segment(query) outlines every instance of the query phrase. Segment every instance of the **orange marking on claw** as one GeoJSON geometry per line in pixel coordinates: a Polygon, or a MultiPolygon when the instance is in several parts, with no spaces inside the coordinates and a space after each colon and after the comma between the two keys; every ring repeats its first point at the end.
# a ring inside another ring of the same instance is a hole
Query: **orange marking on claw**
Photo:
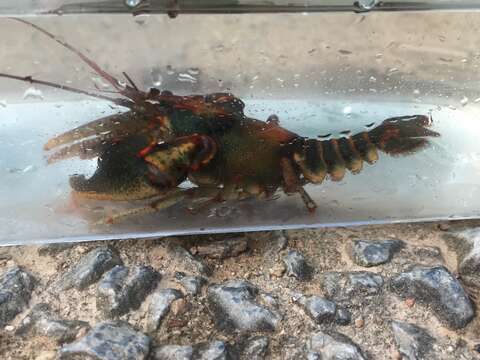
{"type": "Polygon", "coordinates": [[[146,157],[152,150],[157,144],[157,142],[156,141],[152,141],[148,146],[138,152],[138,156],[142,158],[146,157]]]}

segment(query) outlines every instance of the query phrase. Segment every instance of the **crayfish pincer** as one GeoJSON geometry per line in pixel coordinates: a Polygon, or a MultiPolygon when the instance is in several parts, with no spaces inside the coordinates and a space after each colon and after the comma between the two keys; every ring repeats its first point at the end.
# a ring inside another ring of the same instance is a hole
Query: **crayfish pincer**
{"type": "Polygon", "coordinates": [[[44,145],[50,163],[73,157],[84,159],[97,158],[97,168],[92,176],[74,175],[69,178],[75,196],[92,199],[118,201],[150,200],[148,205],[114,215],[106,221],[113,222],[130,215],[164,209],[185,200],[206,199],[204,203],[252,198],[271,199],[280,192],[300,195],[309,211],[314,213],[316,204],[304,189],[305,184],[320,184],[326,179],[340,181],[347,170],[357,175],[366,163],[373,164],[379,157],[379,152],[394,156],[411,154],[425,147],[431,138],[440,135],[429,128],[432,119],[424,115],[403,116],[387,119],[366,131],[329,139],[312,139],[303,137],[282,127],[278,119],[263,121],[245,116],[243,101],[229,93],[216,93],[205,95],[180,96],[153,88],[146,91],[140,90],[125,72],[126,83],[122,84],[79,50],[42,28],[22,19],[16,19],[34,28],[76,54],[118,93],[120,97],[112,97],[28,77],[4,74],[0,76],[64,90],[102,99],[126,108],[125,112],[100,118],[52,138],[44,145]],[[180,185],[188,180],[195,186],[188,188],[180,185]]]}

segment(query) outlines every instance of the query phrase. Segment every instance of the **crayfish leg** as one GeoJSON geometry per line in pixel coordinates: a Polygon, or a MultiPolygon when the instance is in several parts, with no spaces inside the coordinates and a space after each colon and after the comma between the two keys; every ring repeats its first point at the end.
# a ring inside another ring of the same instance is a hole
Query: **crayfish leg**
{"type": "Polygon", "coordinates": [[[106,224],[112,224],[120,222],[128,218],[141,215],[152,213],[166,209],[180,202],[185,199],[186,195],[185,190],[176,188],[162,197],[161,198],[151,202],[145,206],[135,208],[114,214],[103,219],[98,222],[97,221],[97,225],[106,224]]]}
{"type": "Polygon", "coordinates": [[[297,172],[294,167],[292,161],[287,158],[281,158],[281,165],[284,183],[283,189],[286,194],[299,193],[303,201],[309,212],[314,213],[317,207],[317,206],[313,200],[303,187],[300,182],[299,176],[297,172]]]}

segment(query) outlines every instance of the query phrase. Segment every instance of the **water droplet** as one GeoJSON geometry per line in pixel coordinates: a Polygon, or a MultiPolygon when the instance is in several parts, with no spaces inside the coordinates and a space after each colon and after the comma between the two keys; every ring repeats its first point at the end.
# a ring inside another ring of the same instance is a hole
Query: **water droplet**
{"type": "Polygon", "coordinates": [[[398,68],[397,68],[393,67],[395,68],[390,68],[388,71],[389,74],[391,74],[399,71],[398,68]]]}
{"type": "Polygon", "coordinates": [[[473,101],[476,103],[480,102],[480,96],[479,98],[477,98],[473,101]]]}
{"type": "Polygon", "coordinates": [[[25,167],[22,171],[24,173],[31,172],[29,171],[35,170],[35,166],[33,165],[29,165],[25,167]]]}
{"type": "Polygon", "coordinates": [[[225,217],[231,215],[234,210],[234,208],[227,206],[222,206],[214,210],[217,217],[225,217]]]}
{"type": "Polygon", "coordinates": [[[378,80],[373,76],[370,76],[369,81],[370,83],[374,83],[378,80]]]}
{"type": "Polygon", "coordinates": [[[354,5],[358,10],[363,11],[368,11],[372,9],[376,6],[377,2],[377,0],[359,0],[354,3],[354,5]]]}
{"type": "Polygon", "coordinates": [[[352,107],[350,106],[345,106],[342,111],[345,114],[351,114],[352,110],[352,107]]]}
{"type": "Polygon", "coordinates": [[[186,71],[191,75],[199,75],[200,73],[200,69],[196,67],[192,67],[194,68],[190,68],[186,71]]]}
{"type": "Polygon", "coordinates": [[[158,88],[159,87],[161,86],[163,81],[163,77],[158,69],[152,69],[150,73],[152,81],[153,86],[158,88]]]}
{"type": "Polygon", "coordinates": [[[466,106],[468,104],[469,100],[465,95],[460,101],[460,102],[462,106],[466,106]]]}
{"type": "Polygon", "coordinates": [[[414,89],[413,92],[414,95],[420,95],[420,90],[418,89],[414,89]]]}
{"type": "Polygon", "coordinates": [[[42,100],[44,99],[42,91],[32,86],[33,87],[30,87],[25,91],[23,95],[23,99],[38,99],[42,100]]]}
{"type": "Polygon", "coordinates": [[[376,59],[381,59],[383,56],[383,54],[381,53],[377,53],[375,56],[376,59]]]}
{"type": "Polygon", "coordinates": [[[186,82],[195,83],[198,81],[196,78],[191,75],[187,73],[179,73],[177,79],[182,82],[186,82]]]}
{"type": "Polygon", "coordinates": [[[141,0],[125,0],[125,5],[131,8],[138,6],[141,2],[141,0]]]}
{"type": "Polygon", "coordinates": [[[167,65],[166,68],[166,73],[169,75],[174,75],[175,73],[175,72],[172,66],[171,65],[167,65]]]}
{"type": "Polygon", "coordinates": [[[5,107],[3,108],[7,107],[7,102],[4,98],[3,100],[0,100],[0,107],[5,107]]]}

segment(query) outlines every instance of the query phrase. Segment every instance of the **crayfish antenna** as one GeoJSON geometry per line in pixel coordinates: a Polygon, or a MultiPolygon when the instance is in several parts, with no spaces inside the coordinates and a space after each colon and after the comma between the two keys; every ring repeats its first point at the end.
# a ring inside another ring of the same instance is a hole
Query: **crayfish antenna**
{"type": "Polygon", "coordinates": [[[145,94],[137,89],[128,85],[122,86],[120,82],[114,77],[108,73],[92,60],[80,51],[68,43],[62,40],[53,34],[39,26],[28,21],[20,18],[10,17],[10,19],[23,23],[39,31],[45,35],[49,37],[61,45],[77,55],[80,59],[93,69],[93,70],[113,87],[118,90],[120,94],[136,102],[144,98],[145,94]]]}
{"type": "Polygon", "coordinates": [[[20,76],[3,73],[0,73],[0,78],[6,78],[20,81],[27,82],[31,84],[36,84],[54,88],[70,92],[75,93],[81,94],[112,102],[119,106],[123,106],[128,108],[132,108],[133,104],[130,100],[125,99],[121,98],[113,98],[79,89],[64,85],[32,78],[31,76],[20,76]]]}

